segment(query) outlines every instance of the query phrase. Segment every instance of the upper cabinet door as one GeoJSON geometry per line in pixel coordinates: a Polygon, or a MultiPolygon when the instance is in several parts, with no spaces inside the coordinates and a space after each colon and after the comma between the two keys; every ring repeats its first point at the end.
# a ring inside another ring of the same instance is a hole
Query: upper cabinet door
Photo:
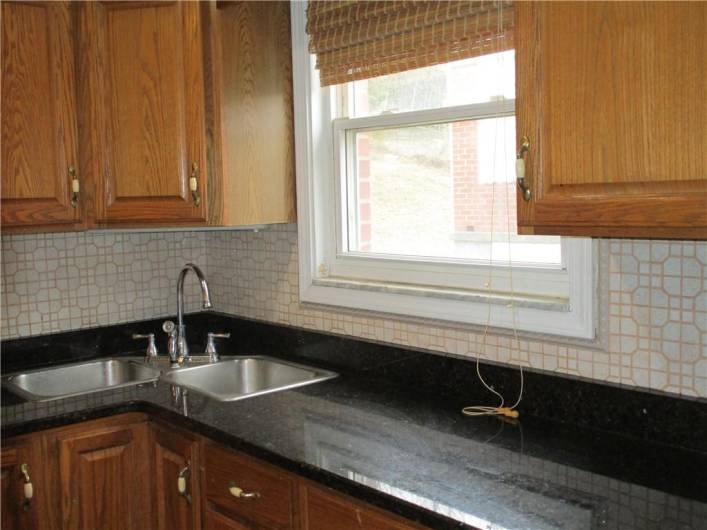
{"type": "Polygon", "coordinates": [[[519,231],[525,233],[633,237],[707,238],[707,74],[707,2],[516,2],[517,139],[527,136],[531,142],[526,157],[526,180],[533,196],[528,202],[518,195],[519,231]]]}
{"type": "Polygon", "coordinates": [[[85,160],[95,178],[95,215],[98,225],[125,222],[136,224],[153,223],[193,223],[205,220],[206,172],[203,60],[198,2],[90,2],[82,5],[82,52],[80,62],[85,79],[82,83],[82,145],[86,147],[85,160]]]}
{"type": "Polygon", "coordinates": [[[2,94],[1,115],[2,171],[1,180],[2,192],[1,219],[3,227],[41,227],[45,229],[69,229],[83,220],[82,194],[72,196],[72,180],[78,179],[79,193],[81,188],[77,149],[76,105],[72,11],[68,3],[40,2],[2,2],[2,94]]]}

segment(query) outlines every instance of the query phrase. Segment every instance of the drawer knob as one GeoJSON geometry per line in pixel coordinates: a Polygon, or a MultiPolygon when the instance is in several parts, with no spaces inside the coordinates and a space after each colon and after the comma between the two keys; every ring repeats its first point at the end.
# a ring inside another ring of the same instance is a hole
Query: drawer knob
{"type": "Polygon", "coordinates": [[[261,497],[260,493],[256,492],[247,492],[242,489],[236,485],[233,481],[231,481],[228,488],[231,495],[237,498],[246,499],[256,499],[261,497]]]}

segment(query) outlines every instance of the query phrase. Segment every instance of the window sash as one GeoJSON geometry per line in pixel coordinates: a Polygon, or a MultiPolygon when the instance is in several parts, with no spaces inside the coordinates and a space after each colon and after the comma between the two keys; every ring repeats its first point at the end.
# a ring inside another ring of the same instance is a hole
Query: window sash
{"type": "MultiPolygon", "coordinates": [[[[568,278],[564,263],[556,266],[518,262],[513,264],[453,258],[380,254],[348,250],[348,240],[357,237],[356,209],[348,210],[347,197],[355,191],[355,133],[402,127],[501,117],[514,116],[515,100],[502,100],[489,102],[356,118],[340,118],[332,120],[332,134],[334,149],[334,181],[331,196],[335,197],[332,215],[336,218],[334,239],[327,242],[326,276],[362,280],[423,285],[434,287],[506,293],[513,291],[519,295],[566,298],[568,294],[568,278]],[[532,290],[517,288],[522,285],[533,286],[532,290]]],[[[566,242],[563,246],[563,257],[570,244],[566,242]]]]}
{"type": "Polygon", "coordinates": [[[587,238],[569,238],[570,252],[563,255],[569,277],[569,304],[565,307],[525,307],[517,305],[513,308],[506,305],[431,297],[427,298],[399,293],[374,292],[328,284],[326,276],[327,242],[335,240],[335,229],[332,221],[334,198],[333,179],[334,171],[332,116],[338,101],[328,89],[322,89],[314,66],[315,58],[307,50],[305,3],[293,1],[291,7],[294,108],[298,216],[299,298],[301,302],[369,311],[401,317],[418,317],[460,323],[503,327],[538,333],[585,339],[593,343],[596,339],[595,322],[597,318],[594,304],[596,267],[595,263],[596,243],[587,238]]]}

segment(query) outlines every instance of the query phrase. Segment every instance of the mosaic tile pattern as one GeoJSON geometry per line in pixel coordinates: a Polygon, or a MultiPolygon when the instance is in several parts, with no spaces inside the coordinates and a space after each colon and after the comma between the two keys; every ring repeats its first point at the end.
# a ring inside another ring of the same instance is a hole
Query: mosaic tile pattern
{"type": "MultiPolygon", "coordinates": [[[[191,260],[206,270],[206,240],[204,232],[136,233],[114,233],[102,232],[2,236],[2,317],[0,331],[4,339],[62,331],[176,314],[176,284],[180,267],[191,260]]],[[[190,276],[185,283],[185,308],[195,311],[199,305],[198,284],[190,276]]]]}
{"type": "Polygon", "coordinates": [[[216,286],[216,306],[219,310],[241,316],[463,356],[474,357],[479,353],[485,359],[610,382],[690,396],[707,397],[707,242],[679,242],[632,240],[600,241],[600,288],[605,290],[598,311],[607,335],[604,347],[598,349],[560,343],[552,339],[522,339],[518,348],[507,336],[484,336],[476,329],[407,322],[382,316],[301,305],[298,299],[297,225],[281,225],[256,233],[215,232],[209,234],[209,269],[216,286]]]}
{"type": "MultiPolygon", "coordinates": [[[[522,338],[517,348],[508,336],[490,335],[485,339],[478,329],[400,320],[383,315],[300,305],[298,297],[297,225],[279,225],[255,233],[234,231],[147,233],[99,233],[4,236],[2,240],[2,307],[1,332],[4,339],[163,316],[175,313],[178,269],[187,261],[194,261],[207,272],[216,310],[257,319],[473,358],[479,353],[484,359],[689,396],[707,397],[707,242],[680,242],[629,240],[600,241],[600,308],[602,348],[593,348],[548,338],[522,338]]],[[[190,278],[187,283],[187,310],[198,309],[198,287],[190,278]]]]}

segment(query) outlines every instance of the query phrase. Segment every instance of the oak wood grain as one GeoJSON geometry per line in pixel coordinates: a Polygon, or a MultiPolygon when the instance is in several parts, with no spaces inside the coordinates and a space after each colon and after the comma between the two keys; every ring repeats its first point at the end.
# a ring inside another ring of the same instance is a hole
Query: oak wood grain
{"type": "Polygon", "coordinates": [[[707,4],[699,2],[520,2],[516,4],[517,23],[516,46],[518,136],[529,135],[531,140],[527,174],[534,195],[530,204],[519,199],[519,230],[524,233],[638,237],[707,238],[707,150],[704,139],[707,134],[707,34],[702,30],[707,22],[707,4]]]}
{"type": "Polygon", "coordinates": [[[156,530],[199,530],[201,526],[201,494],[199,469],[201,465],[198,438],[175,429],[158,424],[151,424],[155,468],[156,524],[156,530]],[[177,483],[180,471],[188,466],[189,470],[187,477],[187,492],[191,498],[190,502],[178,492],[177,483]]]}
{"type": "Polygon", "coordinates": [[[204,95],[199,7],[195,2],[92,2],[81,5],[82,24],[80,64],[85,81],[80,92],[91,99],[82,122],[93,130],[83,137],[89,154],[86,162],[95,179],[95,222],[100,225],[120,224],[181,223],[202,224],[206,217],[207,175],[204,132],[204,95]],[[193,163],[198,165],[198,188],[203,199],[199,205],[195,204],[188,183],[193,163]]]}
{"type": "Polygon", "coordinates": [[[2,73],[1,90],[2,196],[0,217],[3,230],[42,231],[47,228],[69,230],[82,227],[84,209],[81,200],[76,208],[70,204],[71,196],[69,166],[75,166],[80,180],[83,176],[78,164],[74,54],[74,7],[67,2],[2,2],[2,73]]]}
{"type": "Polygon", "coordinates": [[[76,425],[51,431],[44,438],[47,460],[54,468],[52,477],[55,505],[53,509],[55,527],[69,530],[94,528],[122,530],[151,528],[152,489],[144,477],[153,475],[148,446],[148,429],[146,421],[133,422],[131,414],[125,416],[76,425]]]}
{"type": "Polygon", "coordinates": [[[421,526],[243,454],[232,451],[195,433],[181,429],[160,420],[150,420],[142,413],[128,413],[57,428],[3,441],[2,461],[3,523],[20,519],[6,519],[16,498],[7,496],[18,461],[30,461],[35,483],[35,500],[47,509],[38,510],[39,526],[9,526],[21,530],[36,528],[56,530],[63,529],[199,528],[201,523],[206,530],[342,529],[355,528],[401,530],[421,529],[421,526]],[[191,507],[177,494],[176,475],[186,462],[191,462],[193,472],[190,477],[191,507]],[[227,490],[231,482],[248,491],[257,491],[262,495],[259,499],[237,499],[227,490]],[[30,455],[22,448],[32,446],[30,455]]]}
{"type": "Polygon", "coordinates": [[[359,530],[364,528],[368,530],[408,530],[421,529],[422,527],[341,494],[302,480],[300,484],[300,514],[302,522],[302,530],[329,530],[335,528],[339,530],[359,530]]]}
{"type": "Polygon", "coordinates": [[[212,133],[216,152],[214,159],[220,179],[219,216],[213,220],[214,224],[245,225],[292,222],[296,219],[295,203],[292,72],[289,6],[288,2],[221,2],[218,9],[211,7],[211,74],[214,129],[212,133]]]}
{"type": "Polygon", "coordinates": [[[295,513],[296,504],[295,495],[295,477],[276,468],[210,444],[205,447],[205,468],[204,475],[205,503],[208,509],[248,528],[264,528],[275,530],[296,528],[295,513]],[[248,492],[258,492],[261,496],[256,499],[235,498],[228,490],[231,483],[248,492]]]}
{"type": "Polygon", "coordinates": [[[3,445],[0,457],[1,508],[0,527],[4,530],[37,530],[47,527],[46,514],[44,503],[47,491],[44,480],[44,468],[41,453],[41,444],[38,436],[32,435],[7,441],[3,439],[3,445]],[[22,463],[28,464],[30,477],[33,487],[33,496],[30,503],[26,505],[23,491],[24,479],[21,469],[22,463]]]}
{"type": "Polygon", "coordinates": [[[217,512],[207,509],[204,515],[204,526],[205,530],[253,530],[254,526],[246,526],[217,512]]]}

